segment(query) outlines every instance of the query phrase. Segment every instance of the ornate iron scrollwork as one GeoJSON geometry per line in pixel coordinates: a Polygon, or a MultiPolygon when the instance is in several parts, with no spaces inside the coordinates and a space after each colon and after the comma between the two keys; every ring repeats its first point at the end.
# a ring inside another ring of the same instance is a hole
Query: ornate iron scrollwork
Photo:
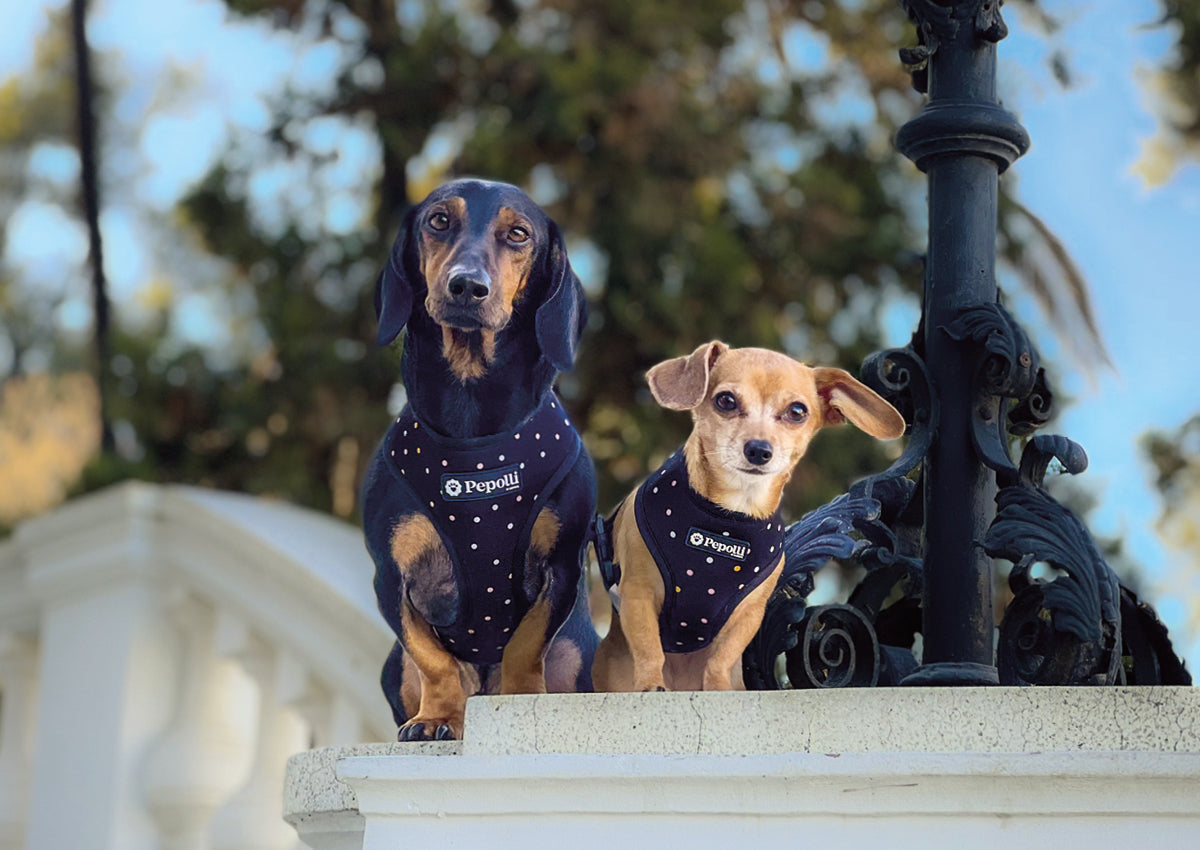
{"type": "Polygon", "coordinates": [[[965,0],[955,3],[940,3],[935,0],[900,0],[901,5],[917,28],[918,44],[915,48],[902,48],[899,52],[901,61],[912,75],[914,88],[924,94],[927,90],[927,64],[930,57],[937,52],[941,43],[956,38],[963,23],[970,20],[975,36],[985,41],[998,42],[1009,34],[1001,13],[1002,0],[965,0]]]}
{"type": "Polygon", "coordinates": [[[1015,484],[1019,472],[1009,455],[1007,433],[1015,428],[1027,434],[1049,420],[1052,399],[1038,355],[1028,336],[1010,313],[998,302],[965,309],[942,331],[956,341],[974,343],[980,350],[973,390],[972,440],[980,460],[996,472],[1001,485],[1015,484]],[[1020,410],[1015,419],[1007,410],[1008,400],[1016,401],[1020,410]]]}

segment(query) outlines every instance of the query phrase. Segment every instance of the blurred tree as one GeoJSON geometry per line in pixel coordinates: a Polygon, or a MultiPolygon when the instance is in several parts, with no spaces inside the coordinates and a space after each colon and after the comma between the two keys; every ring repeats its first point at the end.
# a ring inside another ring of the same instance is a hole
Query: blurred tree
{"type": "Polygon", "coordinates": [[[1167,181],[1185,160],[1200,161],[1200,4],[1193,0],[1159,0],[1163,12],[1158,24],[1172,31],[1173,49],[1162,67],[1155,71],[1152,80],[1154,98],[1160,117],[1158,133],[1145,143],[1137,169],[1148,184],[1158,185],[1167,181]]]}
{"type": "Polygon", "coordinates": [[[1200,412],[1171,433],[1153,432],[1142,438],[1142,449],[1157,471],[1156,484],[1162,496],[1164,507],[1158,526],[1164,541],[1182,555],[1182,569],[1172,576],[1172,595],[1183,600],[1188,607],[1188,631],[1193,635],[1200,633],[1200,412]]]}
{"type": "MultiPolygon", "coordinates": [[[[148,213],[173,279],[147,287],[155,308],[139,324],[117,323],[107,365],[117,451],[89,468],[84,488],[130,475],[271,494],[348,516],[354,512],[360,471],[398,403],[398,351],[373,351],[373,281],[406,207],[450,175],[477,174],[522,184],[563,226],[594,307],[578,366],[561,383],[601,474],[600,506],[608,508],[683,437],[687,417],[658,410],[644,388],[644,369],[710,338],[780,348],[803,359],[856,369],[864,355],[880,346],[879,316],[886,304],[918,302],[923,231],[923,179],[890,145],[895,128],[920,108],[895,52],[916,37],[895,0],[845,3],[722,0],[700,4],[663,0],[425,3],[414,0],[226,0],[232,15],[284,35],[300,70],[272,99],[265,129],[233,131],[230,147],[170,217],[148,213]],[[218,314],[224,332],[205,342],[179,330],[206,310],[218,314]]],[[[885,448],[848,428],[822,434],[790,493],[792,515],[827,500],[855,478],[886,465],[885,448]]],[[[1060,284],[1086,321],[1085,292],[1051,236],[1015,202],[1007,206],[1002,241],[1003,258],[1038,289],[1060,284]],[[1031,236],[1044,250],[1023,251],[1031,236]]],[[[124,130],[113,121],[103,126],[110,146],[124,130]]],[[[42,96],[20,100],[31,109],[54,101],[42,96]]]]}

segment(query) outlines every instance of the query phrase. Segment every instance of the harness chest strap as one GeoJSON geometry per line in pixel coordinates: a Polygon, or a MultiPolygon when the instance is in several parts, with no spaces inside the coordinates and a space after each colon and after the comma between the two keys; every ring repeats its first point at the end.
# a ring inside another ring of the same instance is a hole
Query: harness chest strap
{"type": "Polygon", "coordinates": [[[677,452],[639,488],[635,497],[635,516],[640,532],[661,573],[665,587],[664,603],[658,619],[664,652],[690,652],[709,645],[737,605],[768,576],[783,552],[784,528],[778,513],[764,520],[725,510],[703,498],[691,488],[682,451],[677,452]]]}
{"type": "Polygon", "coordinates": [[[391,470],[400,484],[407,504],[397,506],[397,513],[419,511],[433,522],[454,563],[460,602],[460,616],[453,625],[436,630],[446,645],[459,659],[485,664],[498,662],[513,628],[530,607],[520,587],[531,531],[542,504],[564,478],[578,457],[582,442],[555,395],[548,392],[535,412],[510,432],[467,440],[453,440],[436,433],[421,422],[407,405],[389,431],[385,447],[391,470]]]}

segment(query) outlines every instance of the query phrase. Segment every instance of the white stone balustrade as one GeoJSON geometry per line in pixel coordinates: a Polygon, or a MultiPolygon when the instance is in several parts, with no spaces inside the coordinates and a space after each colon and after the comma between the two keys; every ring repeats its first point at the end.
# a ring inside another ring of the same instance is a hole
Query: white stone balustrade
{"type": "Polygon", "coordinates": [[[389,711],[378,689],[378,669],[393,639],[375,609],[371,566],[358,529],[325,516],[281,503],[186,487],[126,484],[83,498],[20,526],[10,540],[0,542],[0,850],[280,850],[298,847],[296,833],[279,818],[286,756],[312,746],[385,739],[395,734],[389,711]]]}

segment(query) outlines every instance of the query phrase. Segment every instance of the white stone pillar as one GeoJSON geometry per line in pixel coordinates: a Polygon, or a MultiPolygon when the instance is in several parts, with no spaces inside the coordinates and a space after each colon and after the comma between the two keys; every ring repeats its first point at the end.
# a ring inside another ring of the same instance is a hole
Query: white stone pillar
{"type": "Polygon", "coordinates": [[[220,632],[235,643],[222,646],[221,650],[231,652],[259,685],[259,707],[253,763],[248,778],[227,800],[214,817],[210,828],[211,850],[289,850],[298,846],[296,833],[282,818],[282,806],[284,778],[288,758],[308,748],[309,726],[292,710],[280,702],[280,674],[286,665],[280,663],[281,652],[256,639],[244,625],[223,613],[220,632]]]}
{"type": "Polygon", "coordinates": [[[11,634],[0,634],[0,850],[24,850],[30,798],[30,777],[32,770],[34,723],[34,707],[36,696],[36,653],[30,641],[11,634]]]}
{"type": "Polygon", "coordinates": [[[254,688],[235,663],[215,653],[212,610],[190,598],[172,603],[173,618],[183,635],[178,695],[172,720],[165,734],[153,745],[146,763],[145,801],[159,831],[160,850],[209,850],[208,831],[212,815],[245,777],[253,741],[247,718],[253,719],[254,688]]]}
{"type": "Polygon", "coordinates": [[[45,593],[39,632],[40,648],[37,720],[27,850],[62,850],[67,847],[94,850],[155,850],[155,830],[139,799],[138,770],[141,752],[162,728],[170,703],[170,683],[172,679],[171,636],[158,617],[158,595],[146,580],[134,577],[120,578],[109,575],[110,581],[73,592],[60,586],[45,593]]]}

